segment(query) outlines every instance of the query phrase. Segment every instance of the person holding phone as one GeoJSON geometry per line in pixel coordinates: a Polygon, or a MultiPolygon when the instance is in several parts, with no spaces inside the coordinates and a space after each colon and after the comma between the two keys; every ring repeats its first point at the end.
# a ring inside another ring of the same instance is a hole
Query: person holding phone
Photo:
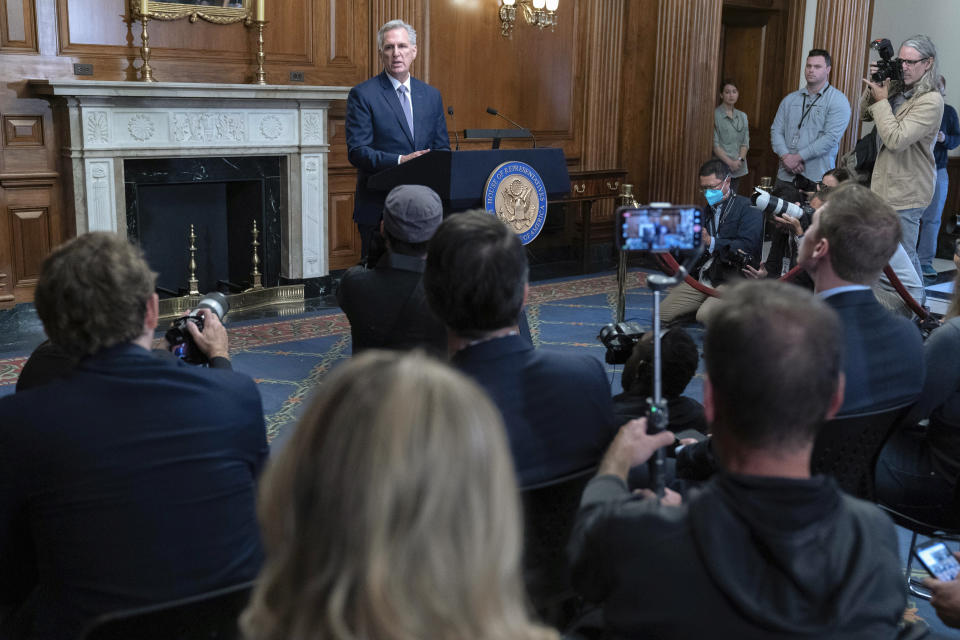
{"type": "MultiPolygon", "coordinates": [[[[960,579],[955,578],[952,580],[946,581],[931,577],[923,580],[923,585],[932,592],[930,602],[942,622],[950,627],[960,629],[960,579]]],[[[960,553],[953,552],[954,558],[960,559],[960,553]]]]}

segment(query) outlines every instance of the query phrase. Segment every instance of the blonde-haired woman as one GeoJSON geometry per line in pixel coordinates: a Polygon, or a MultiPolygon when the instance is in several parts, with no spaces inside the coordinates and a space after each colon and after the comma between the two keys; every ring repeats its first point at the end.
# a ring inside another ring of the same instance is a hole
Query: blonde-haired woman
{"type": "Polygon", "coordinates": [[[448,367],[420,353],[367,352],[340,367],[328,377],[288,443],[272,461],[261,483],[259,513],[268,557],[241,625],[250,640],[413,640],[556,639],[557,634],[528,620],[520,570],[522,535],[514,471],[499,414],[477,385],[448,367]]]}

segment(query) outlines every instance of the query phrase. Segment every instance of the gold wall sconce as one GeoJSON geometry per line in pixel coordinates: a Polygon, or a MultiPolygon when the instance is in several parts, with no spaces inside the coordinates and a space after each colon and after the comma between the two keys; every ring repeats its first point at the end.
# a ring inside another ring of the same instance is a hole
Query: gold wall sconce
{"type": "Polygon", "coordinates": [[[518,6],[524,16],[526,23],[541,29],[549,27],[552,31],[557,23],[557,12],[559,0],[500,0],[499,15],[501,23],[501,36],[510,38],[516,19],[518,6]]]}

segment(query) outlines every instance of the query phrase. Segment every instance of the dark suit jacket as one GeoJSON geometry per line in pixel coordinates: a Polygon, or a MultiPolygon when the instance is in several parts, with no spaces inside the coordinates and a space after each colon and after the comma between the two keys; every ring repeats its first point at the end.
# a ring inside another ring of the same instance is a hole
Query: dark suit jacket
{"type": "Polygon", "coordinates": [[[923,384],[925,375],[922,340],[918,330],[911,322],[888,311],[877,301],[871,289],[844,292],[826,297],[824,301],[838,312],[843,326],[845,354],[844,369],[846,378],[845,399],[839,414],[845,415],[896,407],[914,401],[919,394],[923,384]]]}
{"type": "MultiPolygon", "coordinates": [[[[748,198],[734,194],[725,205],[720,224],[716,234],[713,253],[716,262],[727,254],[734,253],[739,249],[748,253],[753,257],[754,265],[759,264],[762,250],[763,232],[762,213],[752,205],[748,198]]],[[[726,277],[741,276],[736,268],[722,269],[726,277]]],[[[708,230],[712,228],[712,222],[704,219],[703,224],[708,230]]],[[[712,210],[707,208],[706,216],[712,216],[712,210]]]]}
{"type": "Polygon", "coordinates": [[[598,464],[607,446],[615,434],[610,390],[603,367],[598,360],[588,355],[561,354],[541,349],[537,350],[521,336],[514,335],[481,342],[460,351],[453,356],[452,364],[482,385],[502,413],[521,487],[538,483],[598,464]]]}
{"type": "Polygon", "coordinates": [[[411,76],[411,99],[414,118],[414,137],[411,137],[398,97],[385,71],[380,74],[352,88],[348,96],[346,119],[346,135],[349,160],[358,170],[354,217],[355,222],[372,225],[379,223],[386,193],[367,190],[367,180],[372,174],[397,165],[399,156],[425,149],[449,149],[449,141],[440,91],[411,76]]]}
{"type": "Polygon", "coordinates": [[[428,306],[422,284],[422,275],[425,265],[423,258],[388,253],[382,257],[374,270],[356,266],[348,270],[341,279],[337,294],[338,302],[350,321],[354,354],[370,348],[412,349],[420,346],[445,360],[447,353],[447,333],[444,323],[435,316],[428,306]]]}
{"type": "Polygon", "coordinates": [[[105,612],[177,599],[249,580],[256,576],[262,559],[254,507],[255,480],[268,452],[260,396],[251,378],[234,372],[190,366],[171,358],[158,358],[136,345],[123,343],[84,359],[70,375],[0,400],[0,606],[16,606],[28,598],[36,614],[38,638],[74,638],[88,619],[105,612]]]}

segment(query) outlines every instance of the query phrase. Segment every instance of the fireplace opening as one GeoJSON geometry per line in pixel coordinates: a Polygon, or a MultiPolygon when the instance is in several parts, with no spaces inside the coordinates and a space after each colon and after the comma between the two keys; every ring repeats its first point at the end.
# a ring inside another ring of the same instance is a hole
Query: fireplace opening
{"type": "Polygon", "coordinates": [[[281,221],[286,213],[286,191],[284,187],[285,158],[276,156],[254,157],[130,159],[124,161],[128,236],[141,246],[151,267],[158,273],[158,287],[181,295],[186,293],[190,276],[190,224],[194,226],[196,275],[200,293],[217,290],[228,293],[252,286],[254,221],[258,230],[258,267],[265,287],[279,284],[281,251],[281,221]]]}

